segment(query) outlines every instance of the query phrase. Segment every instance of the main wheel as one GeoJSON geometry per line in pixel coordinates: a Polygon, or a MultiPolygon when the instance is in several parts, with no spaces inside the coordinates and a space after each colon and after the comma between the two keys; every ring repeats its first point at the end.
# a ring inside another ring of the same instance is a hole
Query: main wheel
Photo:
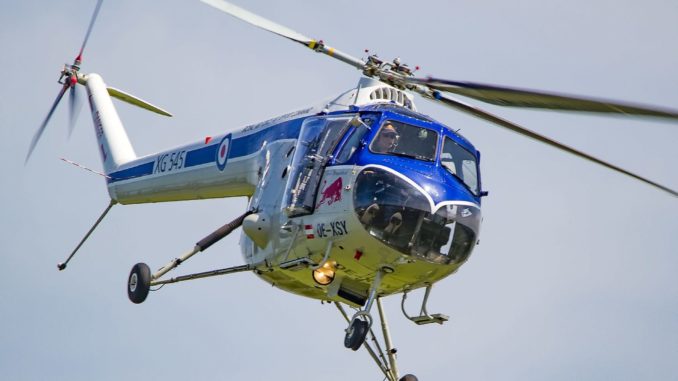
{"type": "Polygon", "coordinates": [[[354,319],[347,330],[345,336],[344,343],[345,347],[356,351],[360,348],[365,341],[369,328],[367,322],[363,320],[359,319],[354,319]]]}
{"type": "Polygon", "coordinates": [[[136,304],[142,303],[146,298],[150,289],[151,275],[150,268],[144,263],[137,263],[132,269],[128,278],[128,285],[127,289],[129,300],[136,304]]]}

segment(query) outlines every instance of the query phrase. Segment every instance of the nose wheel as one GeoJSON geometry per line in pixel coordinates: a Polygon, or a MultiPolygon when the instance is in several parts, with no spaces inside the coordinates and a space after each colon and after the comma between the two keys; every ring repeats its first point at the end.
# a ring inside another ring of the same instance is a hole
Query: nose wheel
{"type": "Polygon", "coordinates": [[[407,378],[399,379],[395,356],[397,349],[393,347],[384,311],[381,304],[381,299],[377,297],[376,302],[379,312],[384,342],[382,346],[371,328],[373,322],[371,316],[367,313],[363,311],[357,312],[351,320],[340,303],[336,302],[334,303],[337,308],[348,324],[344,341],[345,347],[356,351],[362,347],[367,351],[385,376],[385,380],[392,381],[410,381],[412,378],[407,378]],[[369,334],[370,340],[366,340],[369,334]]]}
{"type": "Polygon", "coordinates": [[[356,351],[362,346],[372,325],[372,319],[370,312],[373,302],[377,299],[378,295],[377,292],[383,278],[386,274],[394,272],[392,268],[384,266],[377,273],[373,281],[365,308],[361,311],[357,312],[350,321],[349,326],[346,330],[346,334],[344,340],[344,344],[346,348],[356,351]]]}
{"type": "Polygon", "coordinates": [[[344,344],[346,348],[356,351],[360,348],[365,341],[369,330],[369,323],[359,318],[354,318],[346,330],[346,334],[344,340],[344,344]]]}
{"type": "Polygon", "coordinates": [[[394,271],[391,267],[383,266],[376,274],[371,287],[366,304],[364,309],[355,313],[353,317],[349,320],[348,316],[339,303],[334,303],[349,324],[344,340],[345,347],[354,351],[364,346],[389,381],[394,381],[398,380],[398,372],[396,366],[396,360],[395,356],[396,350],[392,345],[385,316],[378,293],[379,287],[384,276],[394,271]],[[374,334],[371,329],[373,321],[370,312],[372,306],[375,300],[377,304],[382,327],[384,342],[385,343],[387,356],[382,350],[374,334]],[[365,340],[369,332],[379,353],[380,357],[365,340]],[[386,359],[388,355],[388,363],[386,359]]]}

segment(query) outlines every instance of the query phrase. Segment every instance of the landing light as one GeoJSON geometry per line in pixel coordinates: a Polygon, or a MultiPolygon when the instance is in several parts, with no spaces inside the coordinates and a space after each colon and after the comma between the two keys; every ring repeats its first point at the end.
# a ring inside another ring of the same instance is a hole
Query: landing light
{"type": "Polygon", "coordinates": [[[334,280],[335,274],[335,269],[336,263],[333,261],[328,261],[317,269],[313,270],[312,274],[314,281],[320,285],[326,286],[330,284],[334,280]]]}

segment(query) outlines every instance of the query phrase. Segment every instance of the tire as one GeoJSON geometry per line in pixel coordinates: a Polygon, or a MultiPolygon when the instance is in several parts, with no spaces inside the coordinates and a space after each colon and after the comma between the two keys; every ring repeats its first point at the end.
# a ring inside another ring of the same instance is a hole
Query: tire
{"type": "Polygon", "coordinates": [[[409,374],[407,374],[401,378],[400,379],[399,381],[418,381],[418,379],[415,375],[409,374]]]}
{"type": "Polygon", "coordinates": [[[366,321],[359,319],[355,319],[351,324],[347,330],[345,337],[344,342],[345,347],[354,351],[357,351],[362,345],[364,343],[369,329],[368,324],[366,321]]]}
{"type": "Polygon", "coordinates": [[[150,268],[144,263],[136,263],[133,267],[128,278],[127,289],[129,300],[136,304],[144,302],[147,297],[150,290],[151,275],[150,268]]]}

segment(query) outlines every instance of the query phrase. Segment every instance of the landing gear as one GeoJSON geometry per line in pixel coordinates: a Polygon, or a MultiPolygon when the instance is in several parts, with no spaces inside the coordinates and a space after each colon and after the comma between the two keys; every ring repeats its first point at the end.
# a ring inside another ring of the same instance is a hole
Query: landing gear
{"type": "Polygon", "coordinates": [[[244,219],[254,212],[248,211],[233,221],[223,226],[201,240],[197,243],[192,250],[179,257],[171,261],[155,273],[151,273],[149,266],[144,263],[137,263],[132,269],[129,276],[127,289],[129,298],[133,303],[138,304],[144,302],[148,295],[151,286],[155,286],[200,278],[222,275],[238,272],[254,270],[256,266],[250,265],[237,266],[222,269],[187,275],[164,280],[159,279],[164,275],[175,268],[194,255],[206,249],[230,233],[242,224],[244,219]]]}
{"type": "Polygon", "coordinates": [[[349,326],[346,330],[346,334],[344,340],[344,346],[349,349],[356,351],[362,346],[365,341],[367,334],[369,330],[369,324],[365,321],[359,318],[352,320],[349,326]]]}
{"type": "Polygon", "coordinates": [[[384,266],[377,273],[373,281],[366,304],[363,310],[356,312],[350,320],[340,303],[334,303],[349,324],[344,340],[345,347],[356,351],[363,345],[389,381],[394,381],[398,380],[398,373],[395,355],[397,351],[392,345],[387,321],[382,307],[381,300],[378,295],[378,290],[382,280],[385,275],[394,272],[392,268],[384,266]],[[373,321],[369,311],[376,300],[378,310],[381,323],[384,342],[386,349],[385,354],[380,345],[371,328],[373,321]],[[376,347],[376,351],[365,341],[369,332],[372,341],[376,347]]]}
{"type": "Polygon", "coordinates": [[[393,269],[385,266],[380,269],[377,273],[372,284],[366,304],[364,309],[355,313],[350,321],[349,326],[346,330],[346,335],[344,341],[344,347],[356,350],[364,343],[367,331],[369,331],[372,325],[372,318],[370,314],[370,311],[374,302],[378,297],[378,289],[382,280],[385,275],[393,272],[393,269]]]}
{"type": "Polygon", "coordinates": [[[334,303],[339,311],[349,324],[344,341],[345,346],[355,351],[361,347],[364,347],[384,375],[386,380],[391,381],[399,381],[395,355],[398,350],[393,347],[387,322],[380,298],[376,298],[376,303],[378,308],[385,349],[380,343],[371,327],[371,318],[369,314],[358,312],[353,319],[349,318],[341,304],[337,302],[334,303]],[[368,333],[370,339],[368,343],[366,340],[368,333]]]}
{"type": "Polygon", "coordinates": [[[132,269],[128,278],[128,285],[127,289],[129,300],[136,304],[142,303],[146,298],[150,289],[151,281],[151,274],[149,266],[144,263],[137,263],[132,269]]]}

